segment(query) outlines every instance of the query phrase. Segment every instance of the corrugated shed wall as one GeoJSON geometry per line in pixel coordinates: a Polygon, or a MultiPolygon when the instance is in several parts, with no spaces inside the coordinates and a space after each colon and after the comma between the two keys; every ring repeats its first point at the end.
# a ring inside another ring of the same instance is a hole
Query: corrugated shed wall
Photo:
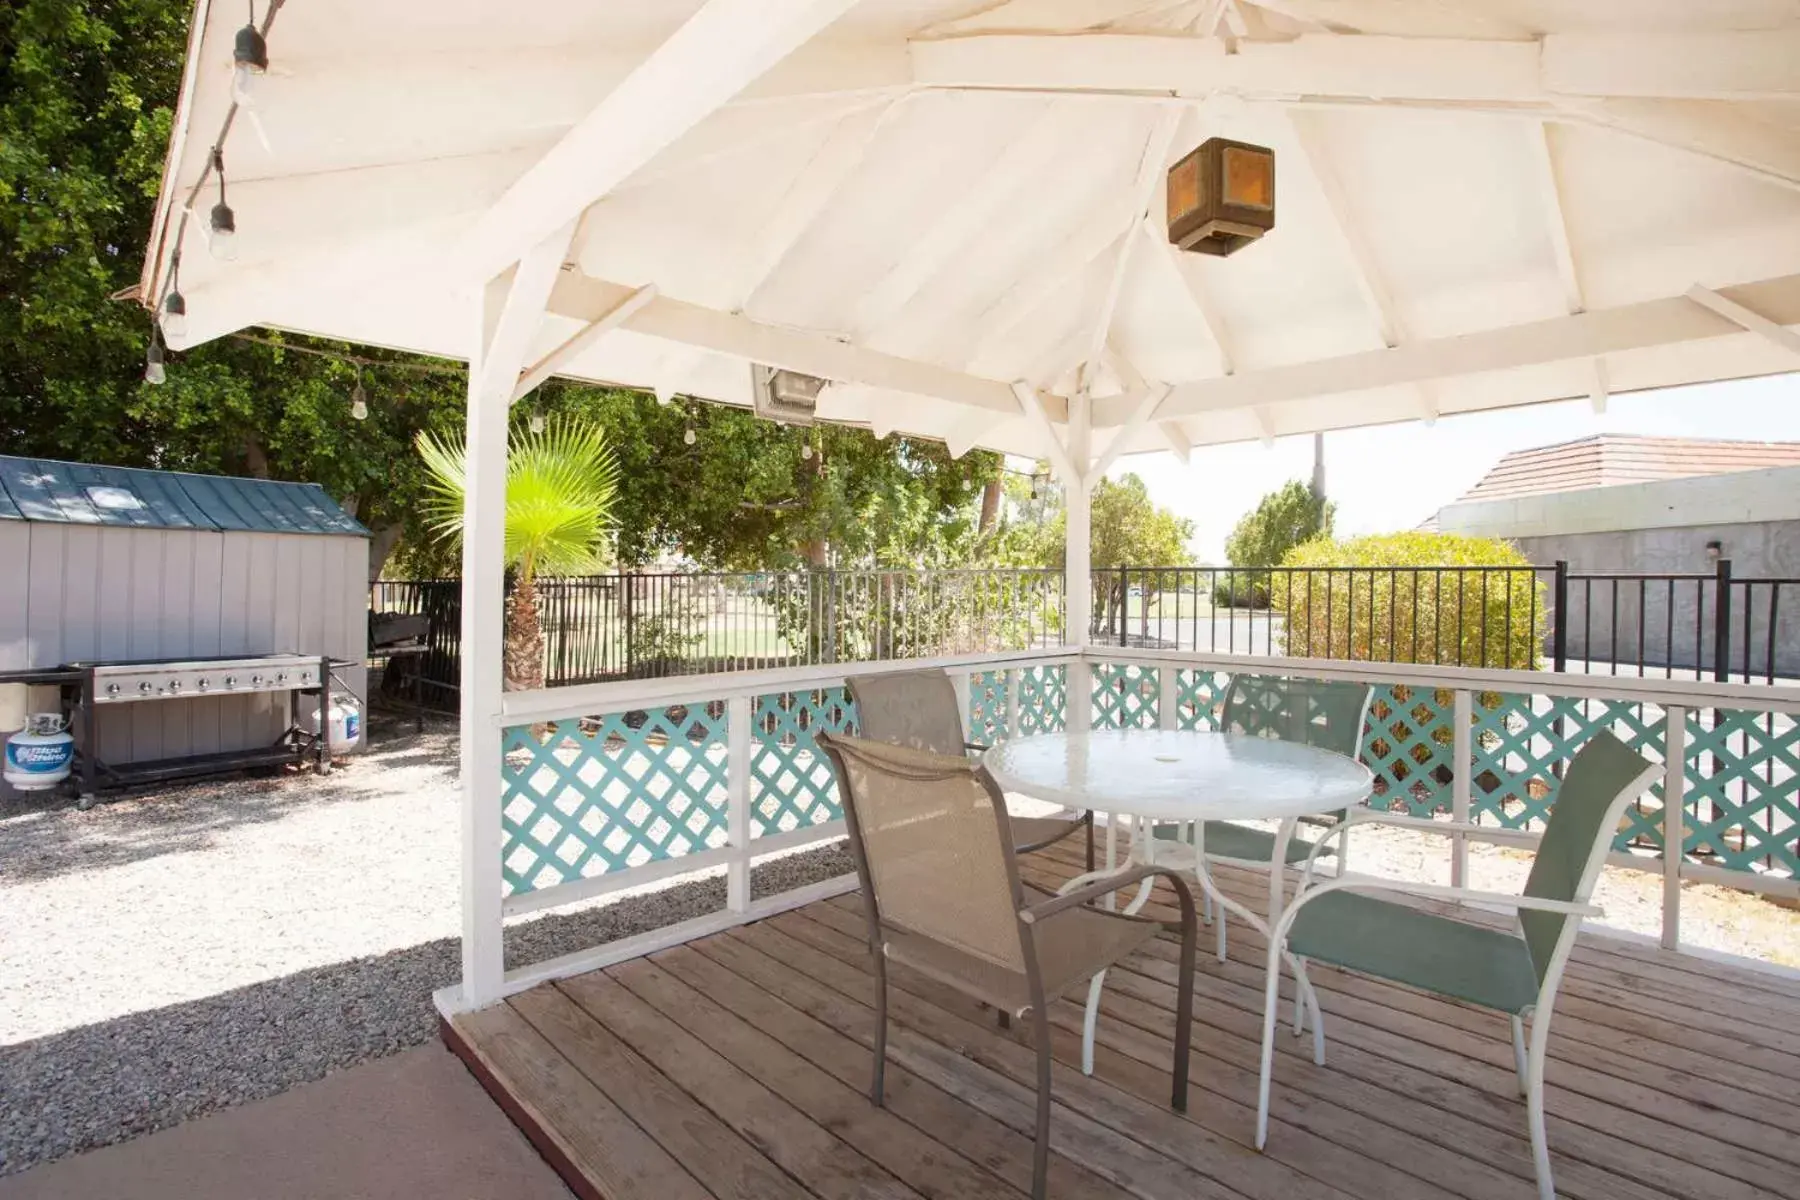
{"type": "MultiPolygon", "coordinates": [[[[53,666],[82,659],[162,659],[285,652],[328,654],[356,663],[344,676],[358,696],[366,696],[367,543],[363,537],[136,528],[0,520],[0,669],[53,666]]],[[[100,713],[100,757],[121,762],[247,748],[271,742],[287,725],[285,695],[199,698],[110,706],[100,713]]]]}

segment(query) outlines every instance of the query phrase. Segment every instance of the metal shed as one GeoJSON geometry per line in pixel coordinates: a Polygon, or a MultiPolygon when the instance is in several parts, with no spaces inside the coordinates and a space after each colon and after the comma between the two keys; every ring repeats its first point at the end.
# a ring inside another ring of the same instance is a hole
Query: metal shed
{"type": "MultiPolygon", "coordinates": [[[[172,659],[286,653],[328,655],[355,663],[342,678],[359,697],[365,695],[367,531],[316,485],[125,468],[0,456],[0,672],[46,668],[83,660],[172,659]]],[[[289,719],[287,694],[266,692],[122,706],[98,727],[98,754],[108,761],[123,763],[252,749],[280,736],[289,719]]],[[[0,710],[0,730],[14,723],[0,710]]]]}

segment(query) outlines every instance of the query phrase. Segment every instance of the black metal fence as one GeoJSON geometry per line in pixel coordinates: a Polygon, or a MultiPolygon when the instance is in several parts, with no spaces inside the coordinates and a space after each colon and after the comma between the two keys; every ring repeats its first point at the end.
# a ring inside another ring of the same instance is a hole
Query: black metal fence
{"type": "MultiPolygon", "coordinates": [[[[880,661],[1033,648],[1061,644],[1064,613],[1063,576],[1054,570],[829,570],[751,573],[629,573],[536,581],[545,638],[546,684],[556,686],[610,680],[850,661],[880,661]]],[[[430,648],[420,667],[425,678],[453,683],[460,668],[460,581],[450,580],[377,582],[370,599],[374,611],[421,613],[431,619],[430,648]]]]}
{"type": "MultiPolygon", "coordinates": [[[[1770,682],[1800,677],[1800,578],[1735,578],[1727,561],[1708,574],[1583,574],[1560,562],[1549,566],[1220,568],[1122,566],[1094,571],[1091,639],[1115,645],[1216,653],[1306,657],[1770,682]]],[[[549,685],[837,662],[898,660],[1051,646],[1062,642],[1065,602],[1062,573],[1055,570],[826,570],[752,573],[636,573],[538,581],[549,685]]],[[[377,582],[370,601],[377,611],[421,613],[429,618],[428,649],[418,666],[425,679],[454,685],[460,669],[460,583],[452,580],[377,582]]]]}
{"type": "Polygon", "coordinates": [[[1711,573],[1643,573],[1593,574],[1570,572],[1564,562],[1554,568],[1556,614],[1550,648],[1555,669],[1620,674],[1656,674],[1744,682],[1764,682],[1800,678],[1800,578],[1742,578],[1734,576],[1730,560],[1720,560],[1711,573]]]}

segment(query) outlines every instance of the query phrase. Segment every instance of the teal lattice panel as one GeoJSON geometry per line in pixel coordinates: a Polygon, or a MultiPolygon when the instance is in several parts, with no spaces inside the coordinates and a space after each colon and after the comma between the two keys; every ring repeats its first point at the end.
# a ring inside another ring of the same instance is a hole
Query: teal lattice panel
{"type": "Polygon", "coordinates": [[[1734,710],[1691,711],[1687,719],[1685,832],[1684,851],[1704,862],[1732,869],[1768,871],[1793,877],[1800,874],[1800,805],[1796,801],[1796,787],[1800,785],[1800,728],[1790,715],[1734,710]]]}
{"type": "Polygon", "coordinates": [[[1361,759],[1375,777],[1371,806],[1423,817],[1450,811],[1452,805],[1454,716],[1453,692],[1396,685],[1375,685],[1361,742],[1361,759]]]}
{"type": "Polygon", "coordinates": [[[503,733],[502,798],[502,875],[508,894],[524,893],[723,845],[727,841],[726,794],[726,719],[696,706],[606,716],[596,722],[571,719],[554,724],[541,742],[528,726],[507,728],[503,733]]]}
{"type": "Polygon", "coordinates": [[[1156,668],[1132,664],[1102,664],[1094,667],[1092,673],[1092,727],[1096,729],[1156,728],[1159,720],[1159,701],[1160,685],[1156,668]]]}
{"type": "Polygon", "coordinates": [[[1190,669],[1179,669],[1176,678],[1177,714],[1177,727],[1184,730],[1217,730],[1220,724],[1223,701],[1230,679],[1229,673],[1190,669]]]}
{"type": "Polygon", "coordinates": [[[856,732],[854,705],[843,687],[808,691],[762,695],[756,702],[751,755],[751,814],[753,838],[823,824],[841,818],[842,812],[831,762],[813,740],[816,733],[856,732]]]}
{"type": "Polygon", "coordinates": [[[1007,673],[1003,671],[971,673],[970,682],[970,705],[969,720],[970,740],[985,745],[991,745],[1006,739],[1008,732],[1009,702],[1007,673]]]}
{"type": "Polygon", "coordinates": [[[1022,669],[1019,678],[1019,728],[1022,735],[1062,731],[1066,728],[1067,712],[1067,673],[1064,665],[1038,665],[1022,669]]]}
{"type": "MultiPolygon", "coordinates": [[[[1597,732],[1606,730],[1651,761],[1662,761],[1664,744],[1664,713],[1657,706],[1627,701],[1490,693],[1477,693],[1473,698],[1471,817],[1514,829],[1540,828],[1551,812],[1564,769],[1583,744],[1597,732]]],[[[1658,782],[1648,798],[1629,808],[1614,845],[1619,849],[1662,850],[1661,787],[1658,782]]]]}

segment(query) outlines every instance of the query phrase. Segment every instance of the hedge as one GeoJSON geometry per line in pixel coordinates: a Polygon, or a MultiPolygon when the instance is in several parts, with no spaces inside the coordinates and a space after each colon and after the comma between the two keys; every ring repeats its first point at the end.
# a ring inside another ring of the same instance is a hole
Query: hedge
{"type": "Polygon", "coordinates": [[[1285,556],[1282,566],[1316,569],[1273,586],[1270,604],[1287,618],[1280,635],[1284,653],[1307,657],[1427,663],[1495,668],[1536,669],[1546,620],[1547,590],[1515,546],[1502,540],[1438,533],[1410,532],[1304,543],[1285,556]]]}

